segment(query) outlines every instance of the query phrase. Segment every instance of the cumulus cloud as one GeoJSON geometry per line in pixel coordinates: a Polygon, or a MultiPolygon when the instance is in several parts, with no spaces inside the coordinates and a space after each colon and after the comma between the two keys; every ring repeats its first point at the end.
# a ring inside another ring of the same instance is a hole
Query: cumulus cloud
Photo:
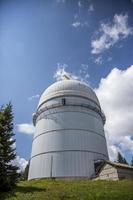
{"type": "Polygon", "coordinates": [[[65,64],[62,64],[58,63],[57,65],[57,69],[53,77],[54,79],[55,77],[56,81],[58,81],[66,79],[65,76],[69,77],[70,79],[79,80],[88,84],[89,84],[88,78],[89,79],[88,69],[88,65],[86,64],[81,64],[81,66],[77,74],[75,75],[74,73],[70,72],[67,71],[67,67],[69,67],[65,64]]]}
{"type": "Polygon", "coordinates": [[[120,148],[112,144],[109,145],[108,143],[108,148],[110,160],[115,161],[117,158],[118,151],[119,152],[123,155],[123,154],[120,148]]]}
{"type": "Polygon", "coordinates": [[[94,54],[98,54],[111,47],[119,41],[133,34],[133,28],[128,25],[128,16],[126,13],[125,15],[119,14],[121,15],[115,14],[114,17],[112,24],[108,23],[101,23],[100,28],[98,32],[99,34],[100,32],[100,37],[96,37],[98,38],[92,40],[91,43],[92,50],[91,53],[94,54]]]}
{"type": "Polygon", "coordinates": [[[38,94],[34,95],[30,97],[28,97],[29,102],[30,101],[34,99],[38,99],[40,96],[41,95],[38,94]]]}
{"type": "Polygon", "coordinates": [[[28,162],[26,159],[22,158],[19,156],[15,157],[17,158],[11,163],[14,165],[19,167],[19,171],[18,169],[19,172],[24,171],[26,166],[27,166],[28,162]]]}
{"type": "Polygon", "coordinates": [[[131,136],[125,136],[121,138],[120,146],[123,151],[129,151],[133,152],[133,139],[132,141],[131,136]]]}
{"type": "Polygon", "coordinates": [[[115,68],[110,72],[108,76],[102,79],[101,80],[99,86],[95,91],[100,101],[102,107],[105,113],[106,117],[105,131],[109,148],[109,153],[111,158],[115,158],[114,157],[116,153],[116,149],[124,153],[127,151],[133,154],[133,139],[132,141],[133,133],[133,64],[132,66],[128,68],[125,70],[121,70],[117,68],[115,68]]]}
{"type": "Polygon", "coordinates": [[[35,128],[32,124],[26,123],[22,123],[24,124],[18,124],[16,125],[17,129],[17,131],[25,134],[34,134],[35,130],[35,128]]]}

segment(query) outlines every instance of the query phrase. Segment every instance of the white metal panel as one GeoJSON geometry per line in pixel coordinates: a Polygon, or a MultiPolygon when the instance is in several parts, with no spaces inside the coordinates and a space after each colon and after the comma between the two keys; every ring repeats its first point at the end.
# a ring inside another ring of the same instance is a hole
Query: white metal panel
{"type": "MultiPolygon", "coordinates": [[[[63,109],[59,111],[61,112],[54,111],[56,112],[52,114],[50,114],[45,118],[42,119],[37,122],[36,127],[36,131],[34,137],[44,132],[50,131],[51,130],[68,129],[76,129],[90,130],[95,132],[104,136],[103,125],[102,121],[95,117],[86,113],[82,113],[82,109],[81,108],[81,112],[65,112],[64,114],[63,109]]],[[[73,108],[72,109],[73,111],[73,108]]]]}
{"type": "Polygon", "coordinates": [[[53,151],[55,152],[57,151],[76,150],[97,152],[103,154],[107,155],[106,146],[106,142],[105,138],[102,137],[95,134],[91,132],[86,132],[88,133],[81,131],[72,131],[65,130],[61,131],[56,131],[53,133],[42,134],[33,141],[32,150],[32,156],[36,155],[37,154],[53,151]]]}
{"type": "Polygon", "coordinates": [[[76,177],[83,177],[83,178],[87,177],[89,178],[94,175],[94,156],[92,153],[84,152],[62,152],[58,153],[55,153],[51,154],[51,153],[38,156],[33,158],[30,163],[31,170],[32,170],[30,174],[29,175],[29,180],[30,178],[30,177],[35,178],[42,177],[40,178],[47,177],[59,177],[57,178],[63,177],[67,177],[71,178],[76,177]],[[40,165],[41,161],[43,161],[43,165],[40,165]],[[32,173],[33,175],[35,177],[32,177],[32,173]],[[38,171],[38,167],[39,165],[39,169],[38,171]],[[53,162],[52,160],[53,158],[53,162]],[[33,170],[34,168],[34,172],[33,170]]]}

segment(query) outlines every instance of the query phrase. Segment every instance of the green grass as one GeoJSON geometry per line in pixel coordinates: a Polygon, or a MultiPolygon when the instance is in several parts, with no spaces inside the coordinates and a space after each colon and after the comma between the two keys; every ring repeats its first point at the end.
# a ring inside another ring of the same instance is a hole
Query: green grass
{"type": "Polygon", "coordinates": [[[133,200],[133,181],[125,181],[127,180],[119,181],[90,181],[86,180],[74,181],[50,180],[35,180],[33,181],[24,181],[19,183],[14,191],[14,192],[6,194],[0,194],[0,200],[133,200]]]}

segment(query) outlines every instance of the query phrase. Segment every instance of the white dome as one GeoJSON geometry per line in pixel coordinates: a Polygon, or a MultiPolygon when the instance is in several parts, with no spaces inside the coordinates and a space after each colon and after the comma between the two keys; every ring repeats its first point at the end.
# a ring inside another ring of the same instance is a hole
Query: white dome
{"type": "Polygon", "coordinates": [[[70,95],[79,96],[87,98],[93,101],[97,104],[99,105],[99,102],[97,97],[94,91],[86,84],[80,81],[74,80],[64,80],[56,82],[47,88],[43,93],[40,98],[39,102],[38,107],[43,103],[50,99],[61,96],[70,95]]]}

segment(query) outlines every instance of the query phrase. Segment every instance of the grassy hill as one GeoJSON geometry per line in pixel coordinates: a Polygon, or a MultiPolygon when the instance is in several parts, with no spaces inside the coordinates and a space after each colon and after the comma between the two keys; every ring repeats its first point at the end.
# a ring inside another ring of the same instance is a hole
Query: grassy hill
{"type": "Polygon", "coordinates": [[[18,184],[14,192],[6,194],[0,194],[0,200],[133,200],[133,181],[91,181],[85,180],[77,181],[73,181],[51,180],[35,180],[33,181],[25,181],[18,183],[18,184]]]}

